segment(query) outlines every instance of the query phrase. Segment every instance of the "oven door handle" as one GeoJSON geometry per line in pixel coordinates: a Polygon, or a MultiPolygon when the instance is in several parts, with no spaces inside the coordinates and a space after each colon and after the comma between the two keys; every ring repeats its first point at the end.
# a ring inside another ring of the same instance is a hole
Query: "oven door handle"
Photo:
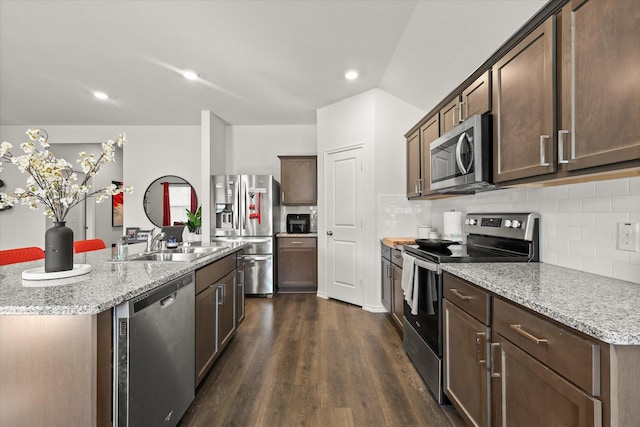
{"type": "Polygon", "coordinates": [[[414,259],[414,264],[419,267],[422,268],[435,272],[440,275],[440,268],[438,264],[418,259],[410,255],[409,256],[414,259]]]}

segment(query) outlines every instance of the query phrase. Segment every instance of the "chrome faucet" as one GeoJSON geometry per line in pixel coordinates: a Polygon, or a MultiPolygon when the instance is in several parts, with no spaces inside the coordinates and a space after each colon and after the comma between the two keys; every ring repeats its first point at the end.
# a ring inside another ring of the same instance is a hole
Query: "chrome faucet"
{"type": "Polygon", "coordinates": [[[159,242],[164,240],[166,236],[166,234],[162,231],[155,235],[154,237],[153,232],[154,229],[152,229],[148,236],[147,241],[147,243],[146,252],[150,252],[156,250],[158,250],[159,242]]]}

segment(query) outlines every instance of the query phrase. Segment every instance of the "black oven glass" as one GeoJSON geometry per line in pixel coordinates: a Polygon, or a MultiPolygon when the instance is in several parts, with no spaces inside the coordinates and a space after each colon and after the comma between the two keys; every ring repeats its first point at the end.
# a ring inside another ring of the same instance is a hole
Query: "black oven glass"
{"type": "Polygon", "coordinates": [[[442,339],[440,334],[442,318],[442,274],[437,274],[430,270],[423,268],[418,268],[417,271],[419,283],[418,296],[418,315],[411,314],[411,309],[406,301],[404,304],[404,314],[407,320],[437,355],[442,357],[442,339]]]}
{"type": "Polygon", "coordinates": [[[434,183],[465,175],[474,174],[474,165],[473,158],[474,154],[473,143],[474,129],[470,128],[464,132],[431,149],[431,182],[434,183]],[[467,170],[463,171],[458,164],[457,155],[458,146],[460,139],[460,159],[463,166],[467,170]]]}

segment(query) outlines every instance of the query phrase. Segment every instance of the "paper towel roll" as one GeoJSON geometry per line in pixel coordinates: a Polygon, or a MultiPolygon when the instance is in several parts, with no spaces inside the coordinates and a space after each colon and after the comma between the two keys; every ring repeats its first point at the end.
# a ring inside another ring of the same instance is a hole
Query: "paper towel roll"
{"type": "Polygon", "coordinates": [[[452,212],[444,212],[444,216],[443,237],[446,240],[450,240],[460,242],[462,241],[462,213],[460,212],[450,211],[452,212]]]}

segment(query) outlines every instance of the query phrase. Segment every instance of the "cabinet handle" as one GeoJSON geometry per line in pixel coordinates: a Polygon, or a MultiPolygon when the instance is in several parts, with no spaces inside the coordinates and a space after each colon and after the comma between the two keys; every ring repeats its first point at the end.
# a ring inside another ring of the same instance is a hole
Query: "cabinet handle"
{"type": "Polygon", "coordinates": [[[493,378],[499,377],[502,375],[498,372],[496,372],[495,367],[495,349],[500,347],[500,343],[490,343],[490,376],[493,378]]]}
{"type": "Polygon", "coordinates": [[[220,290],[222,295],[219,300],[218,305],[223,305],[225,304],[226,296],[226,284],[221,284],[218,289],[219,290],[220,290]]]}
{"type": "Polygon", "coordinates": [[[564,135],[568,135],[570,131],[566,130],[559,130],[558,133],[558,163],[562,164],[566,164],[570,162],[564,158],[564,135]]]}
{"type": "Polygon", "coordinates": [[[416,179],[414,183],[414,193],[419,193],[418,186],[418,181],[420,181],[416,179]]]}
{"type": "Polygon", "coordinates": [[[301,244],[304,242],[300,241],[293,241],[289,243],[293,244],[301,244]]]}
{"type": "Polygon", "coordinates": [[[283,192],[281,192],[281,198],[282,200],[280,201],[284,202],[285,200],[285,193],[283,192]]]}
{"type": "Polygon", "coordinates": [[[418,184],[418,189],[417,193],[421,194],[423,190],[422,179],[419,179],[417,180],[418,184]]]}
{"type": "Polygon", "coordinates": [[[483,358],[481,358],[483,347],[482,343],[485,336],[485,333],[481,332],[477,332],[479,333],[476,333],[476,360],[479,364],[483,364],[487,361],[483,358]]]}
{"type": "Polygon", "coordinates": [[[546,339],[542,339],[538,338],[522,329],[522,326],[518,324],[510,324],[510,328],[519,334],[531,341],[537,344],[548,344],[548,340],[546,339]]]}
{"type": "Polygon", "coordinates": [[[455,126],[456,126],[458,122],[456,121],[455,116],[455,112],[459,107],[457,105],[452,108],[452,125],[455,126]]]}
{"type": "Polygon", "coordinates": [[[465,103],[464,101],[460,101],[459,106],[459,121],[460,123],[463,122],[466,116],[464,113],[464,107],[465,103]]]}
{"type": "Polygon", "coordinates": [[[546,147],[545,140],[547,140],[551,137],[548,135],[540,135],[540,165],[543,166],[549,166],[549,162],[546,162],[546,147]]]}
{"type": "Polygon", "coordinates": [[[392,277],[391,270],[391,265],[387,265],[387,278],[391,278],[392,277]]]}
{"type": "Polygon", "coordinates": [[[451,293],[452,293],[460,299],[465,300],[469,300],[474,298],[471,296],[465,295],[459,292],[458,290],[454,288],[455,289],[451,289],[451,293]]]}

